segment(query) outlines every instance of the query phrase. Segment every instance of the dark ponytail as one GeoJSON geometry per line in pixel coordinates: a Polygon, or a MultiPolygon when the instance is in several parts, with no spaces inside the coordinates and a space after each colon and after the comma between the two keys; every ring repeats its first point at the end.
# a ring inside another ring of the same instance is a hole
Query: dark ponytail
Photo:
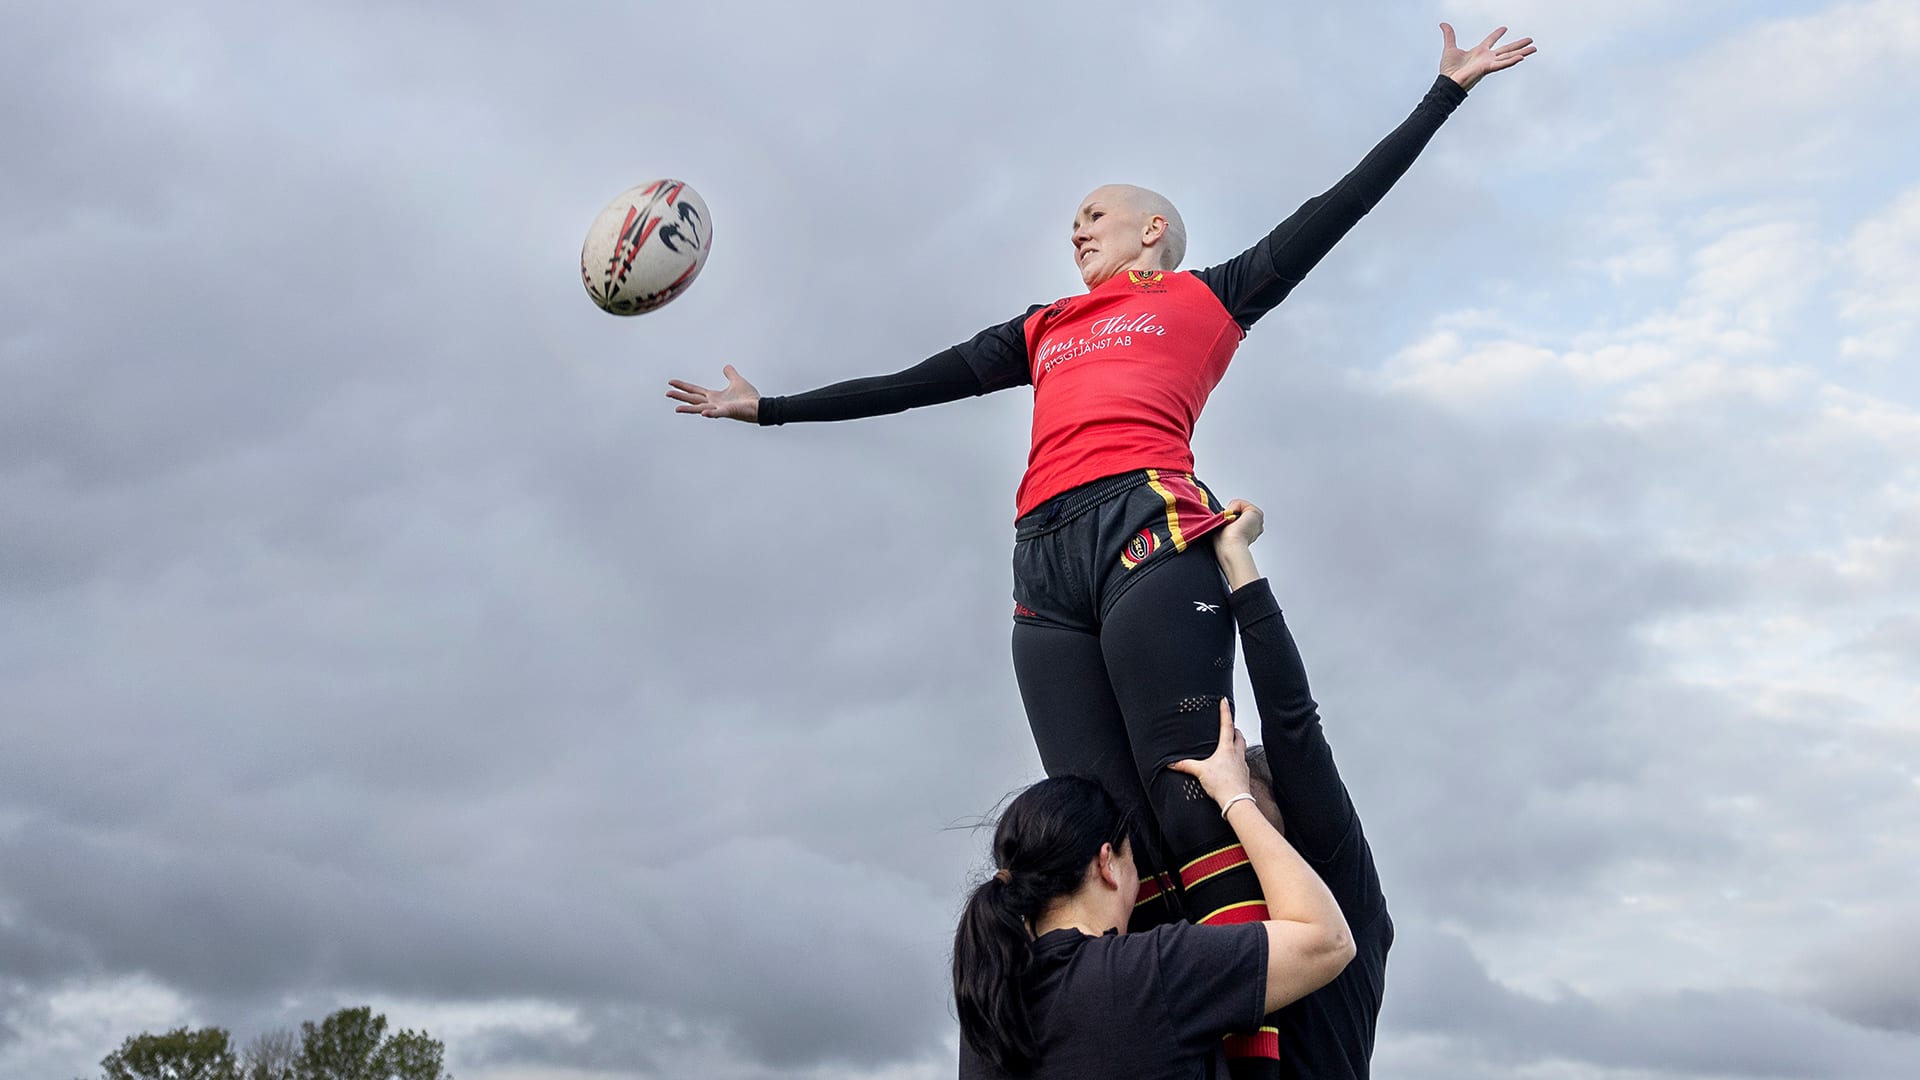
{"type": "Polygon", "coordinates": [[[1057,899],[1077,891],[1104,843],[1119,849],[1128,838],[1131,820],[1097,782],[1079,777],[1060,777],[1038,782],[1013,799],[999,819],[992,844],[996,874],[979,885],[968,898],[956,933],[953,957],[954,994],[962,1036],[974,1051],[1001,1070],[1014,1075],[1027,1071],[1038,1063],[1039,1045],[1030,1021],[1023,977],[1032,958],[1029,926],[1057,899]]]}

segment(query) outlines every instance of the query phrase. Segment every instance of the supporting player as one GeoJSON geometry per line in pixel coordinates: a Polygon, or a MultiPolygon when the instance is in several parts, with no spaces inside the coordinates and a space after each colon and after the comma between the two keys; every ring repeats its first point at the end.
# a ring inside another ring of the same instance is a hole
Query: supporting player
{"type": "Polygon", "coordinates": [[[1249,549],[1263,529],[1263,515],[1257,506],[1237,499],[1227,506],[1236,519],[1218,534],[1214,553],[1230,587],[1229,605],[1236,620],[1259,716],[1263,754],[1248,754],[1256,803],[1326,884],[1350,928],[1355,957],[1332,982],[1281,1009],[1267,1021],[1278,1047],[1282,1077],[1321,1080],[1367,1080],[1383,995],[1386,957],[1393,940],[1393,927],[1368,841],[1326,741],[1301,657],[1268,581],[1260,576],[1249,549]]]}
{"type": "Polygon", "coordinates": [[[1222,1034],[1257,1027],[1264,1016],[1327,984],[1353,957],[1352,941],[1337,903],[1325,885],[1253,804],[1244,743],[1225,700],[1218,704],[1217,744],[1210,757],[1173,765],[1203,787],[1244,845],[1268,912],[1261,920],[1227,926],[1195,926],[1177,921],[1133,934],[1126,929],[1140,881],[1131,854],[1130,819],[1096,781],[1072,776],[1045,779],[1013,798],[994,830],[994,873],[968,899],[954,937],[953,988],[961,1035],[960,1080],[1080,1080],[1091,1077],[1185,1080],[1221,1076],[1226,1057],[1222,1034]]]}
{"type": "MultiPolygon", "coordinates": [[[[721,389],[670,381],[678,412],[771,425],[874,416],[1029,384],[1034,387],[1033,444],[1016,500],[1013,659],[1035,743],[1049,775],[1094,775],[1127,806],[1149,805],[1159,834],[1143,860],[1152,870],[1184,866],[1182,885],[1208,887],[1187,914],[1215,922],[1254,916],[1258,886],[1244,865],[1221,872],[1195,858],[1231,846],[1234,839],[1199,786],[1167,770],[1170,763],[1211,752],[1213,704],[1230,692],[1233,638],[1223,585],[1210,553],[1192,542],[1226,522],[1218,502],[1193,476],[1192,428],[1242,337],[1385,195],[1479,78],[1519,63],[1534,51],[1529,38],[1498,46],[1504,27],[1468,51],[1456,47],[1451,27],[1444,24],[1440,74],[1413,112],[1332,189],[1308,201],[1267,236],[1227,263],[1192,272],[1176,271],[1185,249],[1184,225],[1166,199],[1138,188],[1111,185],[1093,191],[1076,213],[1071,243],[1087,293],[1040,306],[894,375],[854,380],[791,397],[764,397],[730,365],[721,389]]],[[[1167,892],[1173,879],[1160,873],[1157,886],[1167,892]]],[[[1236,1052],[1267,1055],[1251,1043],[1236,1052]]]]}

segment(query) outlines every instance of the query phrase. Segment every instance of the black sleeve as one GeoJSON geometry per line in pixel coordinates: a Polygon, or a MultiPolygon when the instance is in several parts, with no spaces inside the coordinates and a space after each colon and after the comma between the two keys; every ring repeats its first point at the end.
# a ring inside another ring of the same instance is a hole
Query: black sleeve
{"type": "Polygon", "coordinates": [[[891,375],[853,379],[792,396],[763,396],[760,401],[758,423],[765,427],[791,422],[836,421],[895,413],[914,407],[938,404],[984,393],[976,374],[956,350],[949,348],[914,366],[891,375]]]}
{"type": "MultiPolygon", "coordinates": [[[[1347,873],[1328,874],[1326,864],[1356,858],[1370,865],[1357,815],[1322,730],[1316,702],[1312,699],[1303,662],[1267,579],[1262,578],[1232,592],[1228,601],[1240,628],[1246,667],[1260,718],[1261,737],[1273,775],[1274,796],[1280,810],[1287,840],[1307,859],[1315,864],[1337,896],[1346,884],[1347,873]]],[[[1366,897],[1341,898],[1343,910],[1366,897]]]]}
{"type": "Polygon", "coordinates": [[[890,375],[853,379],[792,396],[763,396],[760,401],[758,423],[767,427],[793,422],[841,421],[900,412],[910,408],[945,403],[1030,382],[1026,357],[1023,316],[983,331],[967,342],[947,349],[910,368],[890,375]]]}
{"type": "Polygon", "coordinates": [[[1178,921],[1143,932],[1155,940],[1159,997],[1165,1003],[1176,1039],[1185,1046],[1205,1046],[1228,1033],[1251,1031],[1263,1023],[1268,944],[1267,932],[1262,922],[1204,927],[1178,921]]]}
{"type": "Polygon", "coordinates": [[[1007,322],[984,330],[968,341],[954,347],[974,372],[982,389],[982,394],[1031,383],[1031,372],[1025,334],[1025,322],[1041,305],[1033,305],[1025,313],[1007,322]]]}
{"type": "Polygon", "coordinates": [[[1380,142],[1349,174],[1323,194],[1309,200],[1264,238],[1232,260],[1196,273],[1213,291],[1243,330],[1277,305],[1331,249],[1383,197],[1411,165],[1440,126],[1467,94],[1447,76],[1439,76],[1409,118],[1380,142]]]}

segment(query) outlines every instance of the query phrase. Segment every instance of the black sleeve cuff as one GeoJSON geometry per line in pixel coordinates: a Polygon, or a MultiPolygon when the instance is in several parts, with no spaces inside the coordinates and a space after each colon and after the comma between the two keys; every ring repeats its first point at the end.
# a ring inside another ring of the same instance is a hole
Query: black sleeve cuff
{"type": "Polygon", "coordinates": [[[784,396],[762,396],[758,404],[757,423],[761,426],[777,426],[784,423],[785,400],[784,396]]]}
{"type": "Polygon", "coordinates": [[[1268,579],[1263,577],[1251,582],[1232,592],[1229,597],[1229,604],[1238,624],[1244,628],[1267,618],[1279,615],[1282,609],[1272,591],[1268,579]]]}
{"type": "Polygon", "coordinates": [[[1469,93],[1450,77],[1440,74],[1426,96],[1427,100],[1443,108],[1449,114],[1466,98],[1469,93]]]}

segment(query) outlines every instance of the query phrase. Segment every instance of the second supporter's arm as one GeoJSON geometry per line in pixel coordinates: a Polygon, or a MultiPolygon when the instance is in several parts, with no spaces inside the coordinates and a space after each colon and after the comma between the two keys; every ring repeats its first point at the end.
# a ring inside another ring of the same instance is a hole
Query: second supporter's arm
{"type": "Polygon", "coordinates": [[[1314,991],[1332,981],[1355,955],[1355,945],[1347,923],[1325,883],[1268,822],[1250,798],[1235,799],[1249,790],[1244,741],[1234,726],[1229,703],[1222,701],[1220,745],[1209,759],[1178,761],[1169,767],[1197,778],[1209,796],[1221,805],[1258,878],[1269,916],[1264,924],[1268,937],[1265,1007],[1269,1013],[1314,991]]]}
{"type": "Polygon", "coordinates": [[[1230,589],[1229,603],[1240,629],[1246,668],[1260,718],[1261,736],[1273,776],[1273,795],[1292,843],[1308,859],[1328,861],[1351,836],[1357,815],[1326,740],[1301,657],[1268,582],[1260,576],[1248,547],[1260,528],[1260,510],[1241,499],[1228,505],[1239,517],[1217,536],[1215,552],[1230,589]]]}

